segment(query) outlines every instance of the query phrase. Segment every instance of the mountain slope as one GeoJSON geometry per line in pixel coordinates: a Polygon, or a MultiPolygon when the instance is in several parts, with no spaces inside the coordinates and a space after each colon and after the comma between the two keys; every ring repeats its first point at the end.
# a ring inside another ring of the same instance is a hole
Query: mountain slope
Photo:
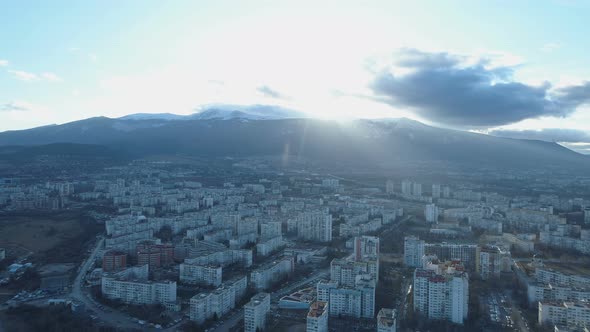
{"type": "Polygon", "coordinates": [[[102,145],[124,151],[133,156],[143,156],[157,154],[182,154],[211,157],[234,156],[291,155],[332,162],[386,164],[410,161],[455,163],[477,167],[516,167],[521,169],[554,167],[571,168],[590,167],[590,159],[554,143],[537,141],[503,138],[474,133],[431,127],[415,121],[404,119],[382,121],[376,120],[359,120],[346,123],[308,119],[246,120],[242,118],[218,119],[191,119],[180,121],[153,119],[140,120],[112,119],[100,117],[60,125],[0,133],[0,145],[33,145],[64,142],[102,145]]]}
{"type": "Polygon", "coordinates": [[[172,121],[177,120],[210,120],[214,119],[221,120],[239,119],[252,120],[259,120],[307,118],[308,116],[304,113],[278,106],[268,105],[246,105],[214,104],[199,108],[196,113],[188,115],[180,115],[169,113],[140,113],[132,114],[118,118],[120,120],[168,120],[172,121]]]}

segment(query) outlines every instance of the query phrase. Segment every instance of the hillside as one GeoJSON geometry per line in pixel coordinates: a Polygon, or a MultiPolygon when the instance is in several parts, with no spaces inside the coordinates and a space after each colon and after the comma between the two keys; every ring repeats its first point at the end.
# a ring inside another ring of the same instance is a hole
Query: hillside
{"type": "Polygon", "coordinates": [[[225,119],[195,119],[172,120],[167,115],[167,119],[113,119],[102,117],[83,120],[60,125],[0,133],[0,145],[44,145],[52,143],[70,143],[100,145],[123,153],[130,157],[144,156],[156,154],[183,154],[208,157],[273,155],[291,155],[336,162],[373,163],[383,164],[399,162],[430,161],[457,163],[479,167],[492,166],[496,167],[541,168],[548,167],[581,168],[590,166],[589,158],[554,143],[539,141],[512,139],[433,127],[409,119],[367,120],[358,120],[345,123],[325,120],[301,119],[252,120],[240,117],[225,119]]]}

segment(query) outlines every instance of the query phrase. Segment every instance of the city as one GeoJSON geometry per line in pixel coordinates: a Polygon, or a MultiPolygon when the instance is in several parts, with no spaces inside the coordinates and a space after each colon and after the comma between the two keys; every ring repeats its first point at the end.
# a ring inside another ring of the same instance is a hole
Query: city
{"type": "Polygon", "coordinates": [[[517,1],[429,0],[310,1],[158,0],[0,1],[0,332],[590,332],[590,69],[589,0],[521,0],[517,1]]]}
{"type": "MultiPolygon", "coordinates": [[[[224,168],[220,162],[214,176],[193,164],[138,161],[126,166],[110,167],[78,178],[62,175],[60,181],[41,182],[35,179],[3,178],[0,192],[4,205],[1,219],[18,216],[34,236],[9,238],[11,225],[3,223],[2,315],[8,319],[24,314],[21,310],[49,310],[53,307],[66,308],[74,320],[87,320],[92,326],[147,330],[286,331],[295,328],[310,331],[337,331],[345,326],[358,331],[400,331],[438,327],[465,330],[533,331],[552,324],[567,332],[588,325],[590,286],[588,249],[590,245],[590,200],[549,194],[508,196],[501,187],[489,192],[482,184],[454,179],[428,184],[406,179],[356,179],[290,168],[273,169],[273,160],[251,160],[236,162],[224,168]],[[32,251],[39,238],[49,241],[55,232],[47,226],[41,227],[34,221],[66,213],[81,219],[80,212],[95,226],[79,245],[80,255],[74,259],[58,254],[74,243],[58,243],[46,252],[32,251]]],[[[590,183],[590,177],[577,177],[572,183],[590,183]]],[[[537,186],[533,183],[520,189],[525,192],[537,186]]],[[[496,181],[513,175],[496,174],[496,181]]]]}

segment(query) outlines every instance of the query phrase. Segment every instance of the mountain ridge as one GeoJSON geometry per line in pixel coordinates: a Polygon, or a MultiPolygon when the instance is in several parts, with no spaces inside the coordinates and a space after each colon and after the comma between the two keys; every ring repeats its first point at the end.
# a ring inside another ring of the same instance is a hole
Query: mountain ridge
{"type": "Polygon", "coordinates": [[[305,118],[271,119],[246,119],[239,117],[228,118],[184,119],[180,121],[160,119],[139,119],[96,117],[53,126],[38,127],[33,129],[0,133],[0,146],[15,145],[41,145],[55,143],[66,143],[100,145],[122,151],[135,157],[168,154],[182,154],[207,157],[276,155],[288,154],[319,160],[348,163],[394,164],[404,161],[437,162],[448,162],[477,167],[502,166],[522,169],[546,167],[579,168],[590,167],[590,158],[552,142],[513,139],[435,127],[411,119],[363,120],[354,120],[346,122],[305,118]]]}

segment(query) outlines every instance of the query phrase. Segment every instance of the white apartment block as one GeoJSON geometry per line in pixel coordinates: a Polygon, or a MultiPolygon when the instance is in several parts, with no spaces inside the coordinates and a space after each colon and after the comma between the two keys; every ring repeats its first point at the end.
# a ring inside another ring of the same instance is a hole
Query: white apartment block
{"type": "Polygon", "coordinates": [[[539,282],[546,283],[544,284],[560,285],[580,287],[590,287],[590,277],[581,275],[571,274],[549,268],[543,267],[537,267],[535,270],[535,279],[539,282]]]}
{"type": "Polygon", "coordinates": [[[327,281],[321,280],[323,281],[319,281],[316,287],[316,296],[318,301],[327,302],[329,301],[330,297],[330,293],[331,289],[336,288],[338,287],[338,283],[334,281],[327,281]]]}
{"type": "Polygon", "coordinates": [[[510,252],[505,251],[495,246],[487,246],[480,249],[478,264],[478,270],[481,276],[484,280],[491,278],[496,278],[500,277],[501,272],[511,272],[511,261],[512,263],[510,252]]]}
{"type": "Polygon", "coordinates": [[[438,259],[442,261],[453,260],[459,260],[465,267],[476,270],[478,266],[477,262],[479,259],[480,247],[475,244],[468,244],[448,243],[442,242],[444,243],[426,244],[424,245],[425,255],[436,255],[438,259]]]}
{"type": "Polygon", "coordinates": [[[570,327],[580,327],[578,328],[590,327],[590,304],[587,302],[540,302],[538,309],[538,321],[540,325],[550,324],[555,325],[560,325],[570,327]]]}
{"type": "Polygon", "coordinates": [[[566,224],[566,219],[557,215],[549,214],[549,213],[537,210],[519,209],[513,209],[506,211],[506,223],[522,231],[540,231],[547,225],[555,225],[566,224]]]}
{"type": "Polygon", "coordinates": [[[417,269],[414,273],[414,310],[420,312],[430,319],[441,320],[447,320],[462,325],[468,314],[468,277],[461,266],[446,265],[442,266],[431,265],[432,269],[417,269]]]}
{"type": "Polygon", "coordinates": [[[340,186],[339,181],[338,179],[323,179],[322,182],[322,187],[335,188],[340,186]]]}
{"type": "Polygon", "coordinates": [[[432,184],[431,191],[433,199],[434,198],[440,198],[441,196],[441,188],[440,184],[432,184]]]}
{"type": "Polygon", "coordinates": [[[586,301],[590,300],[590,288],[579,288],[568,286],[564,286],[538,283],[531,283],[527,285],[527,292],[528,300],[531,305],[535,305],[539,302],[564,301],[586,301]]]}
{"type": "Polygon", "coordinates": [[[376,281],[374,277],[368,274],[366,275],[360,275],[356,277],[355,289],[361,292],[361,317],[365,318],[369,318],[373,319],[375,316],[375,297],[376,281]]]}
{"type": "Polygon", "coordinates": [[[352,317],[359,318],[361,317],[362,309],[362,294],[360,291],[353,288],[334,288],[330,290],[329,304],[330,302],[329,310],[329,314],[336,317],[340,315],[352,317]]]}
{"type": "Polygon", "coordinates": [[[189,258],[186,258],[184,262],[188,264],[201,265],[217,265],[226,266],[231,264],[238,263],[244,267],[250,267],[253,262],[252,250],[246,249],[229,249],[225,248],[218,251],[212,251],[196,249],[194,250],[189,250],[189,258]]]}
{"type": "Polygon", "coordinates": [[[412,194],[412,182],[408,180],[403,180],[401,183],[401,193],[404,195],[408,195],[408,196],[412,194]]]}
{"type": "Polygon", "coordinates": [[[244,332],[255,332],[264,330],[266,326],[267,318],[270,312],[270,294],[266,293],[260,293],[252,297],[252,298],[244,307],[244,332]]]}
{"type": "Polygon", "coordinates": [[[184,264],[180,264],[179,271],[179,278],[181,283],[189,284],[202,285],[220,286],[222,282],[222,267],[218,266],[211,266],[195,265],[183,263],[184,264]]]}
{"type": "Polygon", "coordinates": [[[138,305],[151,304],[160,304],[164,305],[176,302],[176,282],[172,281],[150,281],[145,278],[134,279],[125,277],[124,274],[111,274],[103,275],[101,283],[101,292],[106,298],[114,300],[119,300],[125,303],[138,305]]]}
{"type": "MultiPolygon", "coordinates": [[[[351,261],[344,259],[333,259],[331,263],[331,280],[337,282],[339,285],[349,287],[354,287],[356,280],[357,275],[370,274],[377,280],[378,274],[378,267],[374,264],[369,264],[365,261],[351,261]],[[369,265],[374,268],[370,269],[369,265]]],[[[377,261],[373,261],[374,263],[379,262],[377,261]]]]}
{"type": "Polygon", "coordinates": [[[306,322],[306,332],[328,332],[328,322],[329,318],[328,309],[328,302],[316,301],[311,304],[307,315],[306,322]]]}
{"type": "Polygon", "coordinates": [[[265,265],[250,273],[250,282],[253,288],[257,290],[264,290],[270,287],[274,283],[280,280],[290,274],[294,272],[294,261],[293,257],[284,257],[279,260],[265,265]]]}
{"type": "Polygon", "coordinates": [[[353,225],[346,223],[340,224],[339,231],[341,237],[345,237],[358,236],[379,230],[382,227],[383,223],[381,218],[375,218],[367,222],[357,225],[353,225]]]}
{"type": "Polygon", "coordinates": [[[322,301],[329,300],[326,302],[330,303],[329,312],[331,316],[337,316],[341,315],[358,318],[374,318],[375,314],[374,310],[375,304],[375,290],[376,280],[370,275],[357,275],[355,283],[352,287],[343,286],[334,281],[326,282],[319,282],[317,285],[317,300],[322,301]]]}
{"type": "Polygon", "coordinates": [[[280,248],[284,245],[284,242],[281,235],[278,236],[259,243],[256,246],[256,251],[258,256],[267,256],[269,255],[280,248]]]}
{"type": "Polygon", "coordinates": [[[235,308],[236,303],[240,301],[246,293],[247,289],[247,277],[243,277],[238,277],[226,282],[220,287],[213,291],[208,293],[203,293],[195,295],[190,301],[190,319],[195,321],[201,324],[207,319],[213,318],[216,314],[218,318],[235,308]]]}
{"type": "Polygon", "coordinates": [[[191,320],[198,322],[200,324],[207,320],[215,317],[220,318],[231,310],[235,308],[236,298],[235,290],[231,287],[226,286],[224,287],[220,287],[209,293],[203,293],[193,296],[190,301],[190,311],[189,315],[191,320]]]}
{"type": "Polygon", "coordinates": [[[327,209],[322,211],[308,212],[304,212],[298,215],[296,219],[297,234],[300,239],[304,240],[322,242],[330,242],[332,239],[332,216],[327,209]]]}
{"type": "Polygon", "coordinates": [[[136,248],[138,243],[145,240],[149,240],[153,239],[153,230],[149,229],[141,231],[127,234],[115,237],[107,238],[105,240],[105,249],[110,250],[117,250],[122,251],[130,255],[136,255],[136,248]]]}
{"type": "Polygon", "coordinates": [[[394,181],[390,180],[387,180],[385,186],[385,191],[387,194],[391,194],[394,193],[394,188],[395,186],[394,181]]]}
{"type": "Polygon", "coordinates": [[[451,196],[451,191],[450,187],[446,186],[444,187],[443,188],[443,197],[446,198],[450,198],[451,196]]]}
{"type": "Polygon", "coordinates": [[[265,222],[267,223],[262,223],[260,226],[260,234],[261,238],[266,239],[274,238],[277,237],[282,236],[282,226],[281,222],[265,222]]]}
{"type": "Polygon", "coordinates": [[[422,258],[426,252],[424,250],[425,246],[425,242],[416,237],[412,236],[407,236],[404,240],[404,262],[406,266],[413,267],[422,267],[422,258]]]}
{"type": "Polygon", "coordinates": [[[388,308],[382,308],[379,312],[377,316],[377,332],[396,332],[397,328],[396,323],[396,310],[388,308]]]}
{"type": "Polygon", "coordinates": [[[367,257],[371,259],[378,257],[379,251],[380,241],[378,237],[370,236],[361,236],[359,237],[355,237],[354,242],[354,256],[356,261],[360,261],[367,257]]]}
{"type": "Polygon", "coordinates": [[[415,196],[419,197],[422,196],[422,185],[419,183],[413,183],[412,186],[412,195],[415,196]]]}
{"type": "Polygon", "coordinates": [[[424,210],[425,220],[430,223],[438,223],[439,215],[439,209],[435,204],[431,203],[426,205],[424,210]]]}

